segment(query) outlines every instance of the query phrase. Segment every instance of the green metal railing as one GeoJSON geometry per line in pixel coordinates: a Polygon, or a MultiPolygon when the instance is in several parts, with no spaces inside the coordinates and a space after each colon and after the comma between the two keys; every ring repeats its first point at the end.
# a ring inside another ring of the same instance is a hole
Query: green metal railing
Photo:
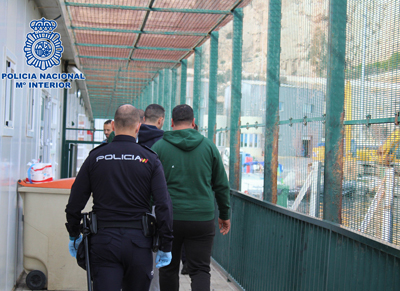
{"type": "Polygon", "coordinates": [[[230,233],[224,236],[218,233],[215,237],[212,256],[219,265],[245,290],[265,291],[270,290],[299,290],[312,291],[333,290],[370,291],[381,290],[390,291],[398,290],[400,285],[400,250],[388,245],[347,229],[337,224],[313,218],[275,205],[268,202],[260,201],[232,190],[231,195],[232,227],[230,233]]]}

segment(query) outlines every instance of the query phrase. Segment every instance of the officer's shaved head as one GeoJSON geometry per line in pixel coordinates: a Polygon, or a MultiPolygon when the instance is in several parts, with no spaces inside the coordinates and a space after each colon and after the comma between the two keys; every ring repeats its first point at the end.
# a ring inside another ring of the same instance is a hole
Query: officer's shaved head
{"type": "Polygon", "coordinates": [[[117,130],[134,129],[137,125],[138,124],[140,119],[139,110],[137,109],[133,106],[129,104],[124,104],[126,105],[122,105],[116,110],[114,118],[114,125],[117,130]]]}

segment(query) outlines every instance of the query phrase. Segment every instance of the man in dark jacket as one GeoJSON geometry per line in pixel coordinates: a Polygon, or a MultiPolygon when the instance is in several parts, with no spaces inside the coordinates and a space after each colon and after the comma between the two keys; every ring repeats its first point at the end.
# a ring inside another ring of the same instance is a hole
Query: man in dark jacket
{"type": "Polygon", "coordinates": [[[186,105],[178,105],[172,111],[172,123],[173,131],[168,131],[164,133],[163,139],[155,143],[152,148],[158,155],[163,166],[168,188],[173,206],[173,222],[174,236],[172,250],[172,260],[170,265],[160,269],[160,291],[179,291],[179,271],[181,248],[184,243],[188,272],[192,282],[191,287],[193,291],[210,291],[210,258],[215,233],[214,216],[215,211],[214,202],[214,196],[218,204],[219,214],[219,227],[222,234],[227,234],[230,229],[230,188],[224,167],[217,147],[209,140],[193,129],[195,125],[192,107],[186,105]]]}
{"type": "Polygon", "coordinates": [[[165,109],[161,106],[157,104],[150,104],[146,109],[144,114],[143,123],[140,128],[137,142],[142,145],[146,145],[146,146],[150,147],[158,140],[162,139],[164,131],[161,129],[164,123],[165,113],[165,109]]]}

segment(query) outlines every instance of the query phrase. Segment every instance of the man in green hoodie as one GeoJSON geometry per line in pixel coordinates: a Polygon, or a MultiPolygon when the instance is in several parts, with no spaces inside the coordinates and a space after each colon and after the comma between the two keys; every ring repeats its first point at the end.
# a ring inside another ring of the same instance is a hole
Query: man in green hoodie
{"type": "Polygon", "coordinates": [[[172,250],[172,261],[169,266],[160,268],[160,291],[179,291],[179,269],[182,244],[185,245],[187,267],[191,280],[191,291],[210,291],[210,262],[213,239],[215,235],[214,215],[215,211],[214,202],[214,196],[218,204],[219,214],[219,224],[220,232],[224,235],[230,231],[230,221],[229,216],[230,206],[229,185],[225,170],[218,149],[213,143],[194,129],[195,123],[192,107],[186,105],[178,105],[172,110],[172,131],[165,132],[163,138],[154,144],[152,148],[158,155],[163,166],[168,188],[173,206],[173,228],[174,236],[172,250]]]}

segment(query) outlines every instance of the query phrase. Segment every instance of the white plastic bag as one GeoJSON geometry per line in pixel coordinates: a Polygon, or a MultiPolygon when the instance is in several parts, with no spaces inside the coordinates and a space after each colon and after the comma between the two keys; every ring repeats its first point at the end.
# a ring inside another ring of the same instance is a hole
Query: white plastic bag
{"type": "Polygon", "coordinates": [[[31,183],[35,183],[48,182],[53,181],[52,169],[52,165],[48,163],[29,163],[28,165],[30,166],[27,173],[27,181],[31,183]]]}

